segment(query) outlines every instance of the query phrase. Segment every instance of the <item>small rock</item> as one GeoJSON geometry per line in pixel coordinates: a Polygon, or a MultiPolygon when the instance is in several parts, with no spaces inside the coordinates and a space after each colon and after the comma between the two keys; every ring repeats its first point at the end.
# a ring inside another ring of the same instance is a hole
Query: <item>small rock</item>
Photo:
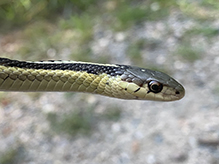
{"type": "Polygon", "coordinates": [[[219,138],[212,138],[208,137],[210,138],[199,138],[198,140],[198,144],[201,146],[215,146],[215,147],[219,145],[219,138]]]}
{"type": "Polygon", "coordinates": [[[187,160],[188,156],[186,152],[177,152],[173,154],[172,159],[174,161],[179,162],[183,162],[187,160]]]}

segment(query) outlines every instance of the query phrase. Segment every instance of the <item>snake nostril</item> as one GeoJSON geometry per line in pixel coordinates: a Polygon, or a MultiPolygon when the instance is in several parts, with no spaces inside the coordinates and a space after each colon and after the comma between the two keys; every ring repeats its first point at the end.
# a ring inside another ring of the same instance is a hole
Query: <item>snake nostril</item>
{"type": "Polygon", "coordinates": [[[176,91],[175,94],[180,94],[180,92],[178,91],[176,91]]]}

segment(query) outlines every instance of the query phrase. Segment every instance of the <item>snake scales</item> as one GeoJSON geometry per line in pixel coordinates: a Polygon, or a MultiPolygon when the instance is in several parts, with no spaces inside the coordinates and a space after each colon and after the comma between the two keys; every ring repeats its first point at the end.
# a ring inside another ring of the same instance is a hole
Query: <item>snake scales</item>
{"type": "Polygon", "coordinates": [[[184,96],[185,92],[183,86],[169,76],[161,72],[151,70],[132,66],[115,64],[104,64],[70,61],[52,61],[54,60],[36,62],[28,61],[21,61],[4,58],[0,58],[0,91],[19,91],[23,92],[27,91],[40,92],[48,91],[71,92],[73,91],[78,92],[86,92],[104,95],[106,96],[124,99],[134,99],[149,100],[168,101],[179,100],[184,96]]]}

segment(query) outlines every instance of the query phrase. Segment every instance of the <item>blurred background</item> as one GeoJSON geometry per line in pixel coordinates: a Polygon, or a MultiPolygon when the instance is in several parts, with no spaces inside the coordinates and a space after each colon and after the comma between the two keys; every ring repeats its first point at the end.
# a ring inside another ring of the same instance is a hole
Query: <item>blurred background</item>
{"type": "Polygon", "coordinates": [[[43,60],[54,59],[88,61],[93,62],[127,64],[161,71],[169,74],[183,84],[186,90],[186,95],[182,100],[174,102],[161,102],[128,100],[122,100],[82,93],[18,93],[14,92],[8,93],[0,92],[0,164],[97,164],[201,164],[219,164],[219,77],[218,73],[219,67],[219,2],[214,0],[140,0],[134,1],[126,0],[0,0],[0,56],[20,60],[43,60]]]}

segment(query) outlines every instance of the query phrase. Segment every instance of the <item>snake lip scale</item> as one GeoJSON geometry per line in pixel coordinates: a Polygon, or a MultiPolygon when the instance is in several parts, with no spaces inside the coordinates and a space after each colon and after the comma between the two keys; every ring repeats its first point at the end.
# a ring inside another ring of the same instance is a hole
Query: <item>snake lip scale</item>
{"type": "Polygon", "coordinates": [[[164,73],[134,66],[115,64],[105,64],[85,62],[73,61],[52,60],[44,61],[25,61],[13,60],[6,58],[0,58],[0,91],[9,91],[32,92],[84,92],[98,94],[121,99],[147,100],[162,101],[171,101],[178,100],[184,97],[185,93],[183,86],[170,76],[164,73]]]}

